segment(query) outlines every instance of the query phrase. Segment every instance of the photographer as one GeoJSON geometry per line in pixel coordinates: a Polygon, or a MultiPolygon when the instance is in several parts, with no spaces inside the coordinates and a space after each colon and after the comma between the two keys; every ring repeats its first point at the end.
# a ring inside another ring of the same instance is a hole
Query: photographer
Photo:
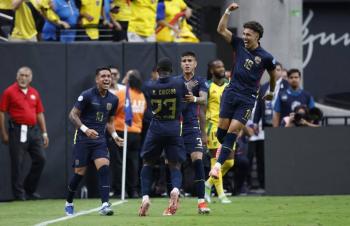
{"type": "Polygon", "coordinates": [[[314,124],[310,117],[308,108],[304,105],[300,105],[296,107],[295,107],[294,111],[288,116],[283,118],[281,125],[283,127],[319,127],[319,125],[318,124],[314,124]]]}

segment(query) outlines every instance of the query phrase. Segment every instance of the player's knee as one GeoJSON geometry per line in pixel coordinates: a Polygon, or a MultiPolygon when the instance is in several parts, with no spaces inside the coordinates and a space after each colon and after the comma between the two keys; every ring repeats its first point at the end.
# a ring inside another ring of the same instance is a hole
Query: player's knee
{"type": "Polygon", "coordinates": [[[109,173],[109,166],[108,165],[104,165],[102,166],[98,169],[98,173],[103,176],[110,174],[109,173]]]}
{"type": "Polygon", "coordinates": [[[219,142],[222,144],[227,133],[227,130],[226,130],[219,128],[218,127],[216,134],[216,136],[219,142]]]}
{"type": "Polygon", "coordinates": [[[197,160],[202,160],[203,156],[203,153],[199,151],[196,151],[191,153],[191,158],[192,162],[196,161],[197,160]]]}

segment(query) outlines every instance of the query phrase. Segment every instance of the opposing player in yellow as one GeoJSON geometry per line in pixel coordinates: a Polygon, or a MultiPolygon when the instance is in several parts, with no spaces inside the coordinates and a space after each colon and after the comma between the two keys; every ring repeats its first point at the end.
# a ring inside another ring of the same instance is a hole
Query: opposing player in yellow
{"type": "MultiPolygon", "coordinates": [[[[208,65],[208,83],[209,87],[208,96],[208,103],[206,113],[206,128],[208,139],[207,147],[211,154],[211,167],[213,167],[216,161],[217,151],[220,147],[220,144],[216,137],[217,127],[219,119],[220,104],[220,100],[223,92],[228,83],[225,77],[225,70],[224,65],[222,61],[218,59],[211,61],[208,65]]],[[[233,152],[229,157],[224,163],[221,168],[218,179],[211,177],[205,182],[205,198],[207,202],[211,202],[211,189],[213,185],[215,186],[217,193],[221,203],[232,203],[226,196],[223,190],[223,181],[222,176],[234,165],[233,152]]]]}

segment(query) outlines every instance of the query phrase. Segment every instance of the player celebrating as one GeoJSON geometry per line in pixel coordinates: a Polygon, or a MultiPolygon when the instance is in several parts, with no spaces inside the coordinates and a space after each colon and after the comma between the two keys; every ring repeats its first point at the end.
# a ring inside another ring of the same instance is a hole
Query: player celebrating
{"type": "Polygon", "coordinates": [[[227,29],[227,25],[230,13],[239,7],[237,3],[232,3],[227,8],[219,23],[217,30],[232,47],[236,53],[236,61],[232,70],[232,77],[230,83],[225,89],[222,97],[217,134],[217,137],[222,146],[221,152],[214,166],[208,175],[218,179],[221,166],[233,150],[233,146],[240,131],[245,125],[250,116],[256,100],[259,87],[259,82],[264,71],[267,70],[270,76],[270,89],[263,99],[272,100],[274,94],[275,84],[275,59],[261,47],[259,41],[263,35],[263,28],[259,23],[254,21],[248,22],[243,25],[243,39],[233,36],[231,32],[227,29]]]}
{"type": "Polygon", "coordinates": [[[182,177],[180,169],[182,160],[183,162],[186,156],[183,147],[183,140],[180,134],[180,117],[183,106],[183,99],[188,92],[184,82],[174,77],[170,77],[172,70],[172,62],[167,58],[162,58],[157,65],[157,71],[159,75],[159,80],[151,81],[145,85],[145,95],[150,101],[153,115],[143,146],[141,153],[143,160],[143,166],[141,172],[141,182],[142,202],[139,211],[139,216],[146,216],[150,205],[150,200],[149,195],[151,191],[153,166],[161,156],[163,149],[169,166],[172,186],[172,190],[170,194],[170,199],[168,208],[163,213],[163,215],[174,215],[178,207],[179,195],[179,189],[182,183],[182,177]]]}
{"type": "MultiPolygon", "coordinates": [[[[206,113],[206,130],[208,138],[207,148],[209,149],[211,156],[211,164],[212,168],[215,164],[216,160],[217,151],[220,146],[220,144],[216,138],[217,126],[219,119],[220,100],[223,92],[225,88],[228,84],[228,82],[225,78],[225,69],[224,65],[222,61],[218,59],[211,61],[208,65],[208,84],[209,88],[208,97],[208,103],[206,113]]],[[[215,185],[216,190],[221,203],[232,203],[226,196],[223,190],[223,182],[222,178],[226,173],[234,164],[233,153],[232,153],[222,166],[218,179],[215,179],[211,177],[205,182],[205,198],[208,202],[212,202],[210,197],[212,185],[215,185]]]]}
{"type": "Polygon", "coordinates": [[[69,115],[70,120],[77,129],[75,135],[73,153],[73,160],[74,174],[68,186],[68,193],[66,201],[65,211],[67,215],[74,215],[73,198],[76,190],[81,180],[85,174],[89,162],[93,160],[97,170],[99,181],[99,187],[102,204],[100,211],[100,215],[113,215],[113,211],[110,207],[109,200],[109,191],[110,187],[109,176],[109,155],[106,142],[105,133],[106,127],[118,146],[122,145],[123,139],[119,138],[114,128],[114,117],[118,102],[118,98],[108,91],[111,84],[111,73],[109,68],[100,68],[96,70],[96,87],[91,88],[82,92],[69,115]]]}
{"type": "Polygon", "coordinates": [[[205,194],[205,179],[203,161],[202,162],[203,155],[202,136],[206,144],[205,119],[205,109],[207,101],[207,93],[208,89],[203,78],[194,74],[197,65],[196,56],[193,52],[186,52],[182,54],[181,61],[181,67],[183,71],[183,75],[179,76],[180,80],[184,81],[189,89],[190,93],[185,98],[188,104],[183,113],[183,128],[182,135],[184,140],[186,152],[190,155],[195,172],[195,181],[198,200],[198,214],[208,214],[210,211],[204,198],[205,194]],[[201,126],[198,122],[198,109],[200,106],[200,113],[199,117],[201,126]]]}

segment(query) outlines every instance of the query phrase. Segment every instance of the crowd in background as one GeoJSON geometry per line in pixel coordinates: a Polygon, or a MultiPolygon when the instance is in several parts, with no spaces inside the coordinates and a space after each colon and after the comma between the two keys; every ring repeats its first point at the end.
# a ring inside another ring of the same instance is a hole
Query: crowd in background
{"type": "Polygon", "coordinates": [[[192,15],[192,11],[183,0],[69,0],[2,0],[0,4],[0,36],[2,40],[17,41],[56,41],[67,42],[78,41],[101,40],[125,41],[134,42],[190,42],[195,43],[200,41],[193,32],[188,20],[192,15]]]}

